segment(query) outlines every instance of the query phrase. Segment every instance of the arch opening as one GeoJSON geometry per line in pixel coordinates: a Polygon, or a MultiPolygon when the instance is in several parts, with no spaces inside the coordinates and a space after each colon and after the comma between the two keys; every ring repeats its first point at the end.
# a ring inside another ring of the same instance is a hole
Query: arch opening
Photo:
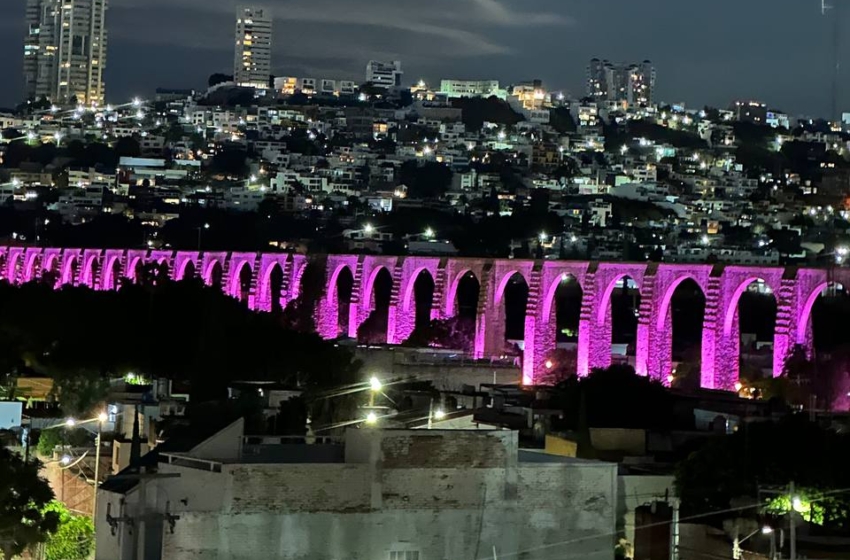
{"type": "Polygon", "coordinates": [[[193,280],[197,274],[197,270],[195,265],[192,260],[187,260],[184,265],[182,273],[179,279],[183,281],[188,280],[193,280]]]}
{"type": "Polygon", "coordinates": [[[357,335],[357,339],[362,342],[374,344],[386,344],[389,318],[389,310],[393,287],[393,280],[389,271],[384,267],[380,267],[375,273],[370,292],[367,296],[371,304],[371,312],[359,327],[357,335]]]}
{"type": "Polygon", "coordinates": [[[668,317],[661,317],[662,322],[659,326],[659,337],[670,336],[670,344],[666,355],[661,358],[670,365],[668,371],[661,371],[662,380],[678,388],[698,389],[701,385],[702,336],[706,301],[705,295],[697,282],[691,278],[684,278],[671,291],[668,307],[665,311],[668,317]],[[670,326],[672,333],[667,335],[664,331],[670,326]]]}
{"type": "Polygon", "coordinates": [[[350,308],[353,292],[354,279],[352,271],[348,266],[344,266],[339,272],[336,279],[335,289],[337,297],[337,334],[347,334],[350,315],[350,308]]]}
{"type": "MultiPolygon", "coordinates": [[[[78,277],[78,271],[79,265],[78,258],[74,255],[72,255],[66,264],[65,269],[65,278],[63,278],[63,284],[72,286],[76,285],[78,277]]],[[[17,273],[17,262],[16,264],[16,271],[17,273]]],[[[17,274],[14,276],[17,277],[17,274]]]]}
{"type": "Polygon", "coordinates": [[[744,380],[754,380],[766,377],[773,377],[774,336],[777,312],[777,303],[774,292],[763,279],[757,278],[747,282],[729,313],[730,325],[733,329],[736,319],[738,324],[738,332],[730,332],[731,336],[737,336],[738,350],[738,367],[739,377],[744,380]]]}
{"type": "Polygon", "coordinates": [[[542,381],[548,384],[554,384],[577,374],[578,366],[578,358],[577,347],[579,332],[583,294],[583,289],[575,276],[566,273],[561,275],[554,287],[551,304],[547,308],[550,315],[543,319],[553,325],[553,334],[554,340],[550,341],[554,349],[545,355],[544,368],[546,377],[542,381]]]}
{"type": "Polygon", "coordinates": [[[221,263],[217,260],[210,265],[208,280],[208,286],[221,290],[223,283],[223,269],[221,263]]]}
{"type": "Polygon", "coordinates": [[[283,279],[284,277],[283,270],[279,263],[275,263],[272,267],[268,274],[268,280],[267,285],[270,304],[269,310],[273,313],[279,313],[283,311],[283,306],[281,302],[281,298],[283,294],[283,279]]]}
{"type": "Polygon", "coordinates": [[[432,304],[435,287],[435,283],[431,273],[427,270],[422,270],[417,275],[412,287],[412,292],[414,319],[414,329],[419,329],[426,328],[430,325],[431,321],[432,304]]]}
{"type": "Polygon", "coordinates": [[[250,263],[244,261],[239,268],[238,277],[237,293],[236,295],[238,300],[245,303],[249,302],[251,287],[253,279],[253,274],[250,263]]]}
{"type": "Polygon", "coordinates": [[[502,297],[504,308],[504,339],[511,347],[518,346],[525,341],[525,321],[529,292],[529,285],[521,273],[515,272],[505,281],[502,297]]]}
{"type": "Polygon", "coordinates": [[[474,322],[477,314],[478,304],[480,293],[480,283],[473,271],[468,271],[462,275],[458,281],[455,295],[454,308],[456,316],[461,319],[470,319],[474,322]]]}
{"type": "Polygon", "coordinates": [[[86,279],[85,283],[89,288],[93,289],[97,289],[97,280],[98,274],[100,267],[99,262],[97,258],[90,258],[88,265],[88,270],[86,274],[86,279]]]}
{"type": "Polygon", "coordinates": [[[641,299],[639,286],[634,279],[628,276],[624,276],[616,281],[611,292],[608,304],[611,311],[611,349],[612,363],[630,364],[634,367],[636,351],[638,322],[641,299]]]}
{"type": "Polygon", "coordinates": [[[113,258],[107,265],[107,270],[104,271],[105,277],[105,282],[103,285],[103,289],[108,290],[115,290],[119,287],[120,275],[120,260],[117,258],[113,258]]]}

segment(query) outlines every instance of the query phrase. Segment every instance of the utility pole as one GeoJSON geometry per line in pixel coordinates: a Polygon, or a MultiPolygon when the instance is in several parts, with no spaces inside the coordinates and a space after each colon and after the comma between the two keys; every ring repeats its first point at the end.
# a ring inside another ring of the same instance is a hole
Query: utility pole
{"type": "Polygon", "coordinates": [[[791,505],[790,512],[790,560],[797,560],[796,543],[796,511],[794,507],[795,495],[795,484],[792,480],[789,485],[789,496],[791,505]]]}
{"type": "Polygon", "coordinates": [[[669,501],[672,508],[672,518],[670,540],[670,552],[669,556],[670,560],[678,560],[679,558],[678,552],[680,528],[679,524],[680,510],[680,499],[677,497],[671,497],[669,501]]]}
{"type": "Polygon", "coordinates": [[[141,473],[137,474],[115,475],[113,479],[138,481],[138,496],[135,510],[132,515],[123,513],[116,517],[111,514],[111,503],[107,504],[106,520],[115,536],[120,525],[126,525],[129,529],[132,539],[132,550],[130,560],[157,560],[161,558],[161,551],[147,550],[148,530],[164,522],[168,523],[172,534],[179,516],[170,513],[170,502],[166,502],[165,513],[149,511],[147,501],[147,483],[152,480],[179,478],[179,473],[141,473]]]}

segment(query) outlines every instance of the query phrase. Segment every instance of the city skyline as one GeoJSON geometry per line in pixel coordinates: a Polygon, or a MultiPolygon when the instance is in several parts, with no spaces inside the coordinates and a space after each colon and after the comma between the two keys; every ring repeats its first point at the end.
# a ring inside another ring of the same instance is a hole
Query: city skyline
{"type": "MultiPolygon", "coordinates": [[[[831,25],[815,4],[758,0],[742,6],[728,0],[713,3],[710,11],[659,0],[638,6],[619,0],[565,6],[551,0],[520,4],[511,0],[468,0],[454,5],[451,18],[438,6],[426,7],[413,3],[363,2],[362,6],[343,11],[334,8],[335,0],[295,0],[273,13],[280,38],[274,45],[272,72],[277,75],[312,75],[361,80],[363,65],[370,59],[403,61],[407,83],[422,77],[436,84],[442,78],[497,79],[504,83],[540,77],[550,89],[565,89],[574,95],[583,95],[586,64],[593,57],[621,61],[651,59],[659,71],[658,100],[725,106],[737,98],[757,98],[789,112],[828,116],[830,108],[831,66],[831,25]],[[790,40],[797,35],[808,40],[790,40]]],[[[161,1],[113,0],[107,20],[110,32],[109,67],[105,72],[110,101],[148,93],[156,87],[203,87],[212,72],[231,72],[233,57],[233,16],[237,3],[229,0],[210,5],[196,0],[161,1]],[[163,19],[155,8],[168,8],[170,17],[163,19]]],[[[0,50],[22,53],[25,30],[25,3],[21,0],[0,6],[0,50]]],[[[0,63],[0,68],[9,79],[0,94],[0,106],[11,106],[24,98],[22,56],[7,56],[0,63]]],[[[284,5],[278,0],[264,2],[273,10],[284,5]]],[[[840,80],[843,92],[850,81],[845,73],[840,80]]]]}

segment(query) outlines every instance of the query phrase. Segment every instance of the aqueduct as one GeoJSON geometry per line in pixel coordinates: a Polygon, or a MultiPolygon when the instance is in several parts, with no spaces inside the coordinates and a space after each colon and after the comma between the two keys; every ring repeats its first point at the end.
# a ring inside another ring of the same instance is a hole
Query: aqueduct
{"type": "MultiPolygon", "coordinates": [[[[317,331],[328,340],[345,334],[356,339],[359,329],[376,307],[375,287],[381,275],[392,280],[387,313],[386,343],[402,344],[414,331],[417,309],[414,286],[421,276],[431,277],[430,319],[447,319],[457,314],[459,285],[464,278],[474,278],[479,286],[475,318],[474,357],[484,359],[503,353],[505,336],[505,299],[509,284],[516,279],[524,280],[528,291],[524,317],[523,383],[534,384],[545,374],[547,358],[556,346],[555,293],[566,282],[576,282],[581,289],[577,342],[577,367],[579,375],[611,364],[612,322],[612,293],[627,278],[638,294],[635,364],[637,373],[665,381],[672,368],[672,301],[675,290],[686,280],[699,287],[705,299],[701,351],[701,386],[731,391],[738,379],[740,345],[738,304],[743,293],[756,281],[775,297],[777,310],[773,340],[773,373],[779,376],[785,360],[795,345],[813,348],[811,310],[819,295],[833,283],[850,286],[850,269],[827,270],[789,267],[757,267],[702,264],[616,263],[365,255],[326,255],[322,291],[315,312],[317,331]],[[340,298],[341,277],[346,276],[346,298],[340,298]]],[[[0,277],[16,285],[41,278],[48,270],[57,277],[57,285],[85,285],[97,290],[117,289],[120,277],[135,281],[141,264],[154,262],[166,265],[169,275],[176,280],[197,276],[258,311],[281,310],[298,297],[308,256],[282,253],[242,253],[107,249],[63,249],[3,246],[0,250],[0,277]]]]}

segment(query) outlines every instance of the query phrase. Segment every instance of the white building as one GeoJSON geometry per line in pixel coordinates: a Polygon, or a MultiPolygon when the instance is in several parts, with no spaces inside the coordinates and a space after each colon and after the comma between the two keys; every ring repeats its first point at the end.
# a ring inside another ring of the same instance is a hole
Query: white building
{"type": "Polygon", "coordinates": [[[242,7],[237,10],[236,31],[236,40],[234,64],[234,80],[237,85],[262,89],[268,88],[268,83],[271,72],[272,26],[272,16],[267,8],[251,7],[242,7]]]}
{"type": "Polygon", "coordinates": [[[211,437],[158,453],[157,475],[142,482],[129,477],[106,480],[98,491],[96,560],[127,560],[135,558],[223,559],[310,560],[421,560],[499,557],[543,560],[558,556],[588,560],[608,560],[613,557],[618,499],[617,465],[518,449],[518,432],[478,430],[411,430],[349,429],[342,443],[301,443],[278,437],[245,437],[241,419],[211,437]]]}
{"type": "Polygon", "coordinates": [[[105,95],[103,72],[106,66],[107,34],[105,24],[107,0],[27,0],[26,15],[28,29],[24,42],[24,69],[27,97],[32,98],[46,97],[57,103],[69,103],[73,101],[86,105],[103,104],[105,95]]]}
{"type": "Polygon", "coordinates": [[[372,60],[367,64],[366,71],[366,81],[371,83],[375,87],[387,89],[401,86],[401,79],[403,74],[400,61],[385,62],[372,60]]]}
{"type": "Polygon", "coordinates": [[[496,96],[504,99],[506,96],[506,90],[500,89],[498,80],[461,80],[443,79],[441,83],[439,94],[444,95],[449,98],[472,97],[485,97],[496,96]]]}

